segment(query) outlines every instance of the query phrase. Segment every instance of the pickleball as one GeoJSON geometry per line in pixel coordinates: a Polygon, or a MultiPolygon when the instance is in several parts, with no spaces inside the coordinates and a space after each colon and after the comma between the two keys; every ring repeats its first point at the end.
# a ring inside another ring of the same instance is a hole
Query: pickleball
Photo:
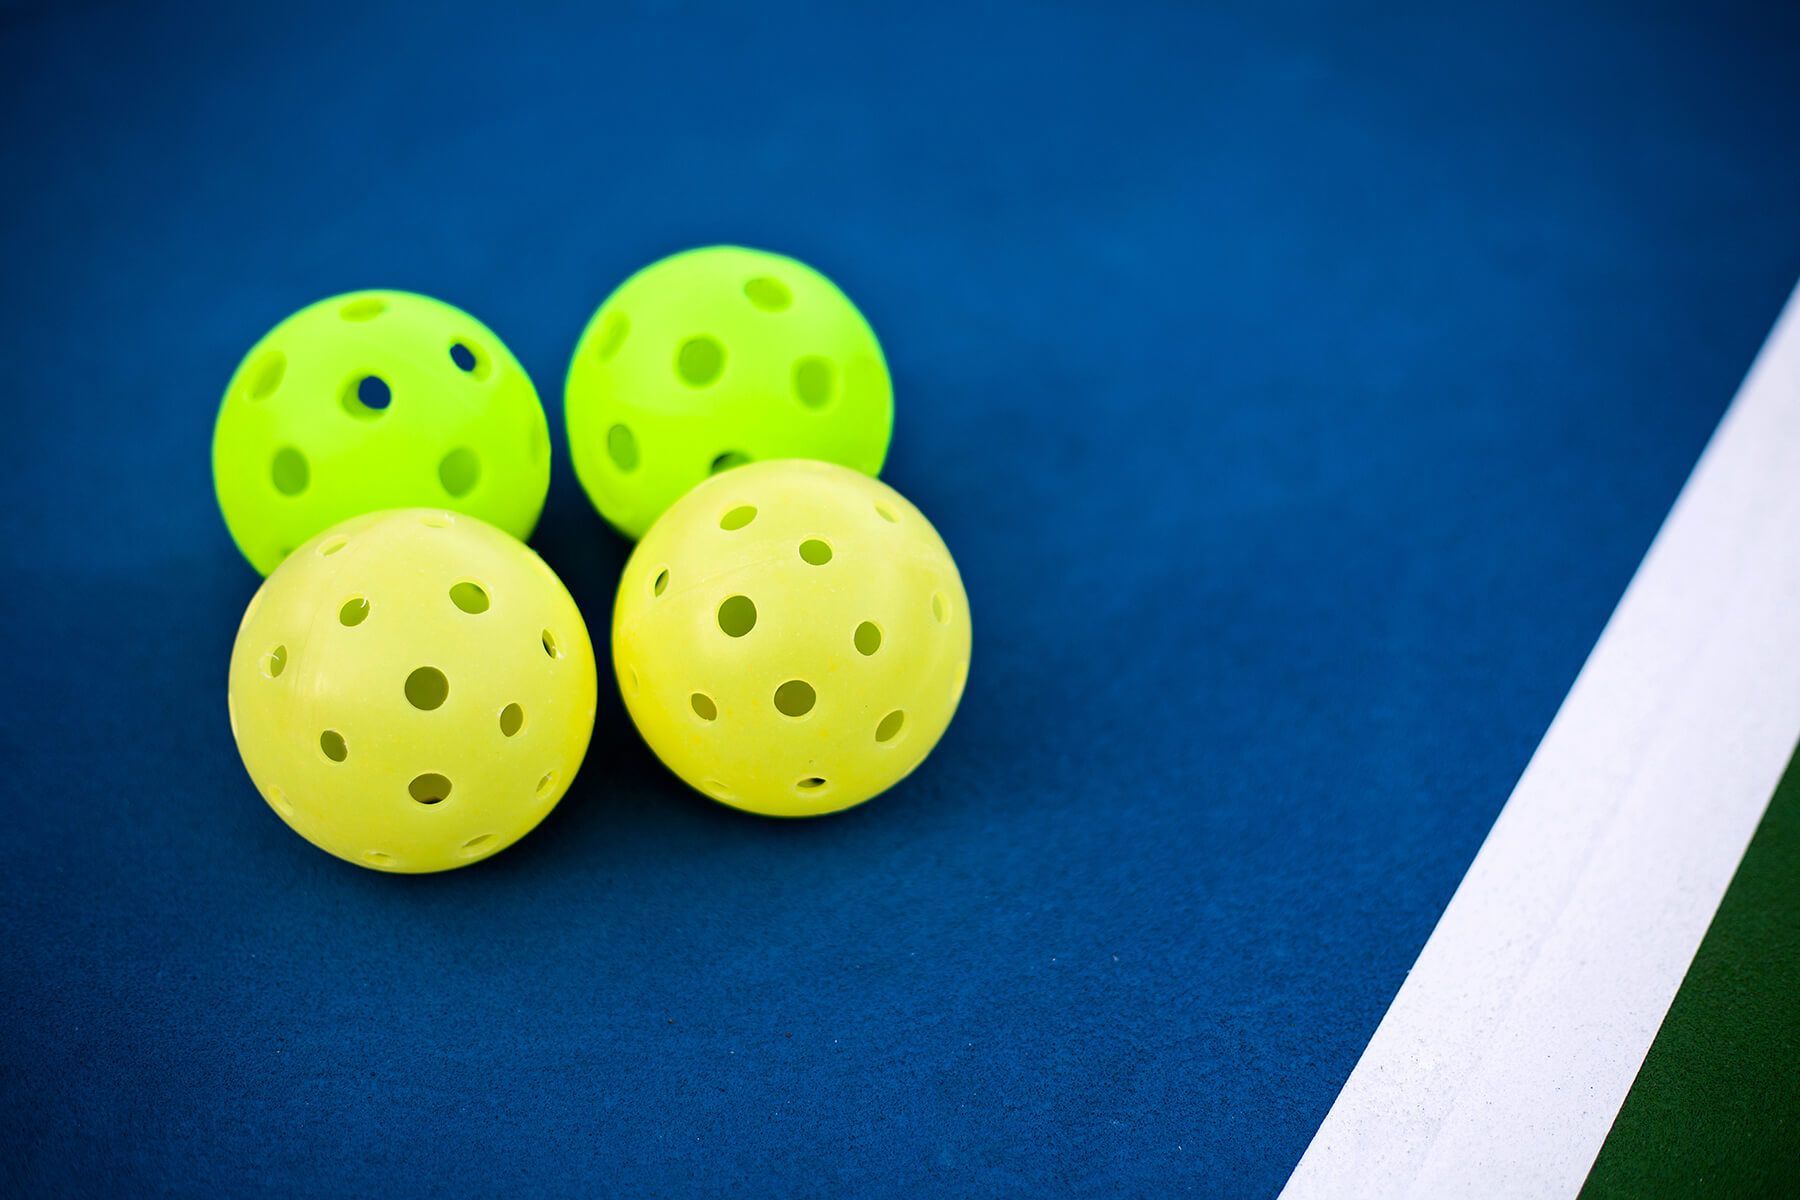
{"type": "Polygon", "coordinates": [[[849,298],[827,277],[790,257],[733,246],[715,246],[673,255],[636,272],[603,302],[580,337],[568,371],[565,395],[567,427],[576,474],[598,512],[622,533],[635,540],[681,495],[707,477],[753,461],[804,457],[841,464],[872,476],[880,473],[893,424],[892,386],[882,350],[870,325],[849,298]]]}
{"type": "Polygon", "coordinates": [[[846,809],[893,787],[925,759],[947,728],[965,688],[971,645],[969,606],[959,572],[946,546],[925,515],[890,487],[851,468],[814,461],[788,460],[746,465],[703,482],[667,510],[635,548],[618,587],[612,636],[615,669],[629,714],[654,753],[686,783],[723,803],[768,816],[810,816],[846,809]]]}
{"type": "Polygon", "coordinates": [[[583,760],[595,716],[596,666],[586,626],[566,588],[538,556],[507,533],[467,514],[419,507],[354,517],[308,540],[275,569],[255,594],[239,628],[229,667],[228,708],[232,730],[248,774],[271,808],[302,837],[339,858],[377,870],[415,874],[458,867],[490,856],[529,832],[558,803],[583,760]]]}
{"type": "Polygon", "coordinates": [[[548,489],[550,453],[547,421],[530,377],[497,335],[465,312],[430,297],[399,291],[363,291],[333,297],[308,306],[279,323],[246,354],[230,380],[215,425],[212,456],[216,492],[227,526],[244,556],[264,575],[313,534],[346,518],[383,509],[426,505],[469,513],[523,540],[534,529],[548,489]]]}

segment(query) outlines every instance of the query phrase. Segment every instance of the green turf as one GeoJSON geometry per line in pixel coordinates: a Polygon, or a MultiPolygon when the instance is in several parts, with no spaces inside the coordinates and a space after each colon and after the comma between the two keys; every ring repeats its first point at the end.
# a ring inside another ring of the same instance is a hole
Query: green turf
{"type": "Polygon", "coordinates": [[[1643,1196],[1748,1197],[1800,1195],[1800,757],[1798,753],[1785,774],[1581,1193],[1584,1200],[1643,1196]]]}

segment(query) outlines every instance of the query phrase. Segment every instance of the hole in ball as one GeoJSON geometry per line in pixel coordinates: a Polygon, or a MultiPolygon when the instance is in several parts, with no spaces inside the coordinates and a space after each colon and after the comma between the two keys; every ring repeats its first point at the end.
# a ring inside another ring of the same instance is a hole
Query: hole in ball
{"type": "Polygon", "coordinates": [[[623,313],[611,312],[602,317],[597,343],[597,355],[602,362],[607,361],[614,357],[622,345],[630,328],[630,321],[623,313]]]}
{"type": "Polygon", "coordinates": [[[682,343],[677,353],[676,372],[687,385],[694,387],[704,387],[714,382],[722,372],[725,358],[724,346],[717,340],[704,334],[687,339],[682,343]]]}
{"type": "Polygon", "coordinates": [[[738,451],[726,451],[719,454],[713,459],[709,469],[711,474],[717,474],[746,464],[751,461],[749,455],[738,451]]]}
{"type": "Polygon", "coordinates": [[[354,627],[364,622],[369,614],[370,606],[366,598],[356,596],[346,600],[339,609],[339,622],[346,627],[354,627]]]}
{"type": "Polygon", "coordinates": [[[629,472],[635,469],[639,462],[639,454],[635,437],[630,429],[622,424],[616,424],[609,429],[607,437],[607,452],[616,467],[621,471],[629,472]]]}
{"type": "Polygon", "coordinates": [[[822,408],[829,403],[832,397],[834,374],[831,364],[825,359],[813,357],[800,359],[794,366],[792,384],[794,393],[804,406],[813,409],[822,408]]]}
{"type": "Polygon", "coordinates": [[[461,498],[474,489],[480,474],[480,462],[475,453],[467,447],[459,447],[446,454],[439,464],[439,478],[443,487],[451,496],[461,498]]]}
{"type": "Polygon", "coordinates": [[[802,680],[790,680],[777,687],[774,696],[774,702],[778,711],[787,716],[796,718],[804,716],[814,708],[817,698],[815,690],[810,684],[802,680]]]}
{"type": "Polygon", "coordinates": [[[426,711],[436,710],[446,701],[448,693],[448,682],[446,677],[438,668],[426,666],[415,669],[406,679],[404,690],[407,700],[416,708],[426,711]]]}
{"type": "Polygon", "coordinates": [[[744,293],[754,307],[767,312],[785,311],[791,304],[792,296],[786,285],[772,277],[761,276],[747,280],[744,286],[744,293]]]}
{"type": "Polygon", "coordinates": [[[416,776],[409,784],[408,789],[412,798],[419,803],[429,805],[440,803],[448,797],[452,789],[451,783],[445,776],[435,773],[427,773],[416,776]]]}
{"type": "Polygon", "coordinates": [[[361,421],[372,421],[382,416],[392,402],[392,391],[386,381],[376,375],[364,375],[352,379],[341,397],[342,408],[350,416],[361,421]]]}
{"type": "Polygon", "coordinates": [[[754,603],[745,595],[732,595],[720,604],[717,614],[719,628],[730,637],[741,638],[754,628],[757,618],[757,612],[754,603]]]}
{"type": "Polygon", "coordinates": [[[853,637],[854,645],[858,652],[865,656],[871,656],[879,650],[882,642],[882,632],[876,624],[865,621],[857,626],[853,637]]]}
{"type": "Polygon", "coordinates": [[[326,730],[321,733],[319,743],[322,751],[328,759],[334,762],[344,762],[347,756],[347,745],[344,738],[339,732],[332,730],[326,730]]]}
{"type": "Polygon", "coordinates": [[[361,322],[370,320],[384,312],[386,307],[381,299],[371,296],[365,296],[352,300],[340,309],[340,317],[346,321],[361,322]]]}
{"type": "Polygon", "coordinates": [[[727,531],[734,531],[745,527],[753,521],[757,514],[757,510],[754,506],[742,505],[729,510],[720,520],[720,528],[727,531]]]}
{"type": "Polygon", "coordinates": [[[285,356],[278,351],[270,351],[260,360],[250,377],[248,387],[249,398],[253,400],[262,400],[273,394],[279,385],[284,374],[286,362],[285,356]]]}
{"type": "Polygon", "coordinates": [[[522,707],[517,703],[510,703],[501,711],[499,719],[499,726],[503,736],[510,738],[516,735],[522,728],[524,721],[524,713],[522,707]]]}
{"type": "Polygon", "coordinates": [[[486,612],[490,606],[488,594],[480,585],[471,581],[462,581],[452,586],[449,591],[450,598],[455,606],[464,613],[479,614],[486,612]]]}
{"type": "Polygon", "coordinates": [[[310,471],[307,459],[298,449],[289,446],[278,449],[271,462],[271,480],[276,490],[283,495],[294,496],[304,492],[309,483],[310,471]]]}

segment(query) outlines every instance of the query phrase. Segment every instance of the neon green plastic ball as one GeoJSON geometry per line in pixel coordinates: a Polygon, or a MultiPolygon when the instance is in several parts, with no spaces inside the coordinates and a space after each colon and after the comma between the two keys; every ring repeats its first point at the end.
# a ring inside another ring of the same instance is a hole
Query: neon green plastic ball
{"type": "Polygon", "coordinates": [[[536,526],[548,490],[550,453],[547,422],[535,388],[520,363],[494,333],[467,313],[430,297],[398,291],[361,291],[321,300],[283,320],[248,352],[227,387],[213,435],[213,468],[216,493],[228,528],[245,557],[264,575],[315,533],[350,517],[394,507],[436,507],[472,514],[524,541],[536,526]]]}
{"type": "Polygon", "coordinates": [[[835,462],[874,477],[882,469],[894,421],[891,380],[875,333],[853,303],[826,277],[795,259],[742,247],[718,246],[684,252],[650,265],[629,278],[598,308],[577,345],[567,377],[565,404],[572,457],[578,477],[600,514],[629,538],[640,538],[665,509],[707,476],[750,461],[797,458],[835,462]]]}

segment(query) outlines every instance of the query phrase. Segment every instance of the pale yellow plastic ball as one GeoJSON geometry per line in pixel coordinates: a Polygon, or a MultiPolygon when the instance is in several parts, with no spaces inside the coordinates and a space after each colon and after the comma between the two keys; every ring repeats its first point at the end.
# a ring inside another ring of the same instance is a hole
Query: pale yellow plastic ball
{"type": "Polygon", "coordinates": [[[538,555],[499,529],[470,516],[432,509],[401,509],[351,518],[310,539],[277,567],[255,595],[241,623],[230,663],[228,701],[233,732],[249,775],[270,806],[302,837],[339,858],[377,870],[414,873],[450,869],[490,856],[533,829],[566,792],[586,753],[595,714],[596,668],[588,631],[566,588],[538,555]]]}
{"type": "Polygon", "coordinates": [[[956,565],[935,529],[919,510],[884,483],[844,467],[815,461],[789,460],[746,465],[703,482],[667,510],[638,545],[621,579],[613,625],[614,665],[629,713],[652,750],[685,782],[723,803],[770,816],[810,816],[846,809],[891,788],[921,763],[946,730],[964,690],[972,645],[969,606],[956,565]]]}

